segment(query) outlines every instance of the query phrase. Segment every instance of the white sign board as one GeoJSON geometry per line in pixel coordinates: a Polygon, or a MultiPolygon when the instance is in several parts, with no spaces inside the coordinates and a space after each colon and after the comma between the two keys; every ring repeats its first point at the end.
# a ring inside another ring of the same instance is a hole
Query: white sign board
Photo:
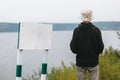
{"type": "Polygon", "coordinates": [[[33,49],[31,50],[37,49],[41,49],[39,50],[44,49],[51,49],[51,45],[52,35],[52,25],[50,24],[45,24],[31,23],[20,23],[20,27],[19,40],[19,49],[30,49],[28,50],[33,49]]]}

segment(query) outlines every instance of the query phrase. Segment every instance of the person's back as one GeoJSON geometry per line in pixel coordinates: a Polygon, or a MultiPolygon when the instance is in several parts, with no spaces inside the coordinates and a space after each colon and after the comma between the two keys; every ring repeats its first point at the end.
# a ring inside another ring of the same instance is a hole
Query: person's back
{"type": "MultiPolygon", "coordinates": [[[[90,67],[93,68],[97,66],[98,66],[99,58],[99,54],[102,53],[104,47],[102,39],[100,30],[96,27],[90,22],[91,18],[91,15],[92,17],[90,10],[89,12],[87,11],[82,14],[83,18],[83,22],[74,30],[73,37],[70,44],[71,51],[76,54],[76,63],[78,74],[78,80],[86,80],[82,78],[85,78],[85,75],[84,75],[86,72],[87,69],[89,71],[88,67],[89,69],[90,67]],[[83,71],[85,73],[82,74],[81,72],[81,71],[78,70],[82,70],[81,68],[83,68],[83,69],[82,73],[83,71]],[[83,74],[82,75],[84,76],[82,76],[80,75],[83,74]]],[[[97,78],[92,79],[94,78],[91,75],[91,80],[97,80],[97,78]]],[[[98,72],[97,73],[98,75],[98,72]]]]}

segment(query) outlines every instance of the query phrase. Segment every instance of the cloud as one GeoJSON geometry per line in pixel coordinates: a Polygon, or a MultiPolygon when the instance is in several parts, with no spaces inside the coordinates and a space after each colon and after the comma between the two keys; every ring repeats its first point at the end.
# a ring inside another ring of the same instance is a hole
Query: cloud
{"type": "Polygon", "coordinates": [[[120,1],[118,0],[85,0],[0,0],[0,21],[6,21],[10,22],[11,21],[15,22],[24,21],[28,21],[47,22],[66,22],[68,21],[73,22],[79,21],[78,17],[80,16],[80,11],[84,9],[89,9],[93,10],[94,16],[95,16],[95,20],[99,21],[114,20],[120,20],[119,14],[120,14],[119,8],[120,6],[120,1]]]}

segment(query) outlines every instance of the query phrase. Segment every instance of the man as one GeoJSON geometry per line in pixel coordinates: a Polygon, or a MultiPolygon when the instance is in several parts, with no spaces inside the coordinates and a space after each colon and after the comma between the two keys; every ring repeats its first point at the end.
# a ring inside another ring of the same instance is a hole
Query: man
{"type": "Polygon", "coordinates": [[[97,27],[90,22],[92,19],[92,11],[90,10],[86,10],[81,13],[82,17],[83,18],[81,18],[83,22],[81,22],[81,24],[76,28],[75,29],[73,33],[73,36],[70,44],[70,48],[72,52],[76,54],[76,66],[77,70],[78,80],[86,80],[86,75],[87,71],[89,72],[90,76],[90,80],[98,80],[99,72],[99,54],[101,54],[103,50],[104,46],[102,39],[101,32],[97,27]]]}

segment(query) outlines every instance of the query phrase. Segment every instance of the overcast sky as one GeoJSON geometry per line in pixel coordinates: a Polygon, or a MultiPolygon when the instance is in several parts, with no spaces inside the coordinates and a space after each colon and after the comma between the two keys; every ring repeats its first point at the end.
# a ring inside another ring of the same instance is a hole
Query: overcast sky
{"type": "Polygon", "coordinates": [[[80,18],[80,12],[84,9],[89,9],[93,11],[94,17],[94,21],[120,21],[120,0],[0,0],[0,22],[20,22],[18,21],[27,22],[78,22],[80,21],[79,16],[80,18]]]}

